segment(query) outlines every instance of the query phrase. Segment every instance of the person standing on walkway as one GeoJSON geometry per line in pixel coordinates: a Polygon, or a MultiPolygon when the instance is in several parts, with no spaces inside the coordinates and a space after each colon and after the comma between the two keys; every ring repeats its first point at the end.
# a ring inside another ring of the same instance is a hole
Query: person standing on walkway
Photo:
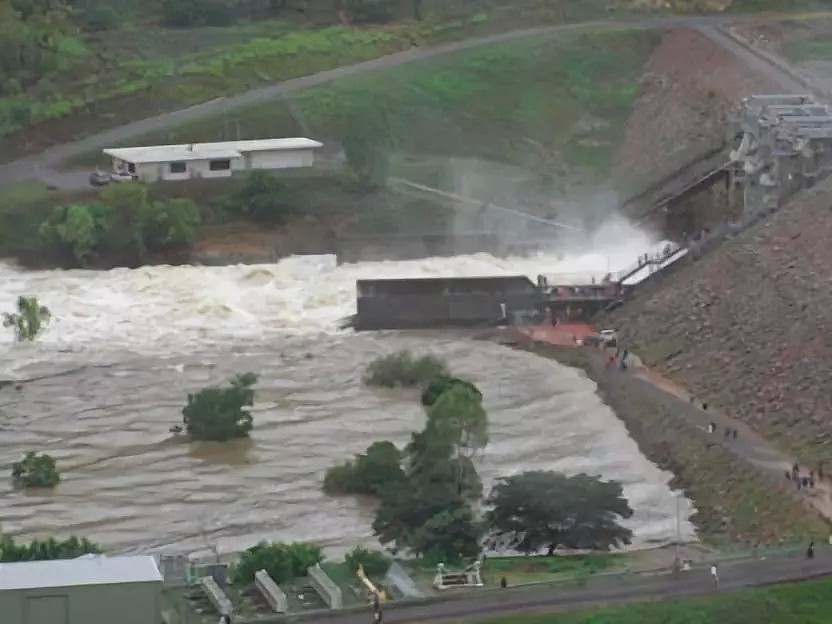
{"type": "Polygon", "coordinates": [[[716,564],[713,564],[710,569],[711,574],[715,589],[719,590],[719,580],[717,566],[716,564]]]}
{"type": "Polygon", "coordinates": [[[806,554],[807,560],[812,560],[814,557],[814,541],[810,541],[809,545],[807,549],[806,554]]]}

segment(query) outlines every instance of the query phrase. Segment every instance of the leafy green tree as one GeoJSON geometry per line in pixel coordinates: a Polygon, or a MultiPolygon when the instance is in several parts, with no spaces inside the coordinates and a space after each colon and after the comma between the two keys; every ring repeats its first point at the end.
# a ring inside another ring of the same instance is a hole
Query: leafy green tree
{"type": "Polygon", "coordinates": [[[133,181],[107,185],[101,190],[100,197],[102,201],[114,211],[126,213],[132,215],[138,214],[146,210],[149,202],[149,194],[147,186],[143,182],[133,181]]]}
{"type": "Polygon", "coordinates": [[[447,375],[446,363],[431,354],[416,357],[408,350],[401,350],[394,353],[377,358],[371,362],[367,368],[365,376],[365,384],[388,387],[421,385],[438,376],[447,375]]]}
{"type": "Polygon", "coordinates": [[[395,0],[345,0],[345,6],[352,20],[359,23],[386,23],[392,19],[394,10],[396,4],[395,0]]]}
{"type": "Polygon", "coordinates": [[[232,568],[231,577],[233,584],[244,585],[253,583],[255,573],[264,568],[276,583],[286,583],[297,577],[305,576],[309,568],[323,561],[324,557],[321,548],[316,545],[302,542],[288,543],[271,543],[263,541],[243,552],[238,561],[232,568]]]}
{"type": "Polygon", "coordinates": [[[386,441],[376,442],[369,446],[365,454],[358,455],[355,460],[329,469],[325,476],[323,490],[330,494],[352,494],[379,495],[388,487],[401,485],[405,477],[404,472],[401,467],[402,454],[392,442],[386,441]]]}
{"type": "Polygon", "coordinates": [[[551,555],[558,546],[574,549],[606,550],[631,543],[632,532],[618,523],[620,519],[631,518],[633,512],[624,496],[621,484],[616,481],[602,481],[597,477],[581,474],[571,477],[551,471],[532,471],[501,479],[493,489],[487,501],[493,508],[486,514],[486,522],[493,531],[517,535],[519,539],[518,550],[528,553],[536,552],[547,545],[551,555]]]}
{"type": "Polygon", "coordinates": [[[33,341],[52,317],[48,308],[39,304],[37,298],[20,296],[17,301],[17,313],[3,313],[3,327],[14,327],[17,341],[33,341]]]}
{"type": "Polygon", "coordinates": [[[391,561],[383,552],[367,550],[359,546],[345,555],[345,562],[347,566],[351,571],[356,572],[361,565],[365,572],[368,576],[380,576],[385,574],[391,565],[391,561]]]}
{"type": "Polygon", "coordinates": [[[50,538],[43,540],[34,540],[28,544],[17,544],[11,536],[4,535],[0,537],[0,563],[11,562],[52,560],[77,558],[85,554],[100,553],[100,547],[86,538],[78,538],[73,536],[63,541],[50,538]]]}
{"type": "Polygon", "coordinates": [[[68,246],[78,263],[82,266],[86,266],[96,258],[99,247],[112,226],[112,212],[108,206],[98,203],[90,204],[76,204],[55,207],[49,218],[40,226],[39,233],[42,238],[47,241],[54,241],[68,246]]]}
{"type": "Polygon", "coordinates": [[[443,438],[455,447],[469,456],[478,450],[484,448],[488,441],[488,423],[486,413],[482,405],[482,396],[476,388],[472,389],[469,385],[454,384],[439,396],[428,409],[428,420],[426,431],[435,432],[437,439],[443,438]]]}
{"type": "Polygon", "coordinates": [[[195,203],[188,199],[179,198],[165,201],[145,202],[135,216],[136,221],[135,226],[136,236],[140,249],[156,250],[193,243],[198,237],[198,229],[202,221],[199,208],[195,203]]]}
{"type": "Polygon", "coordinates": [[[222,202],[224,208],[228,211],[258,221],[282,223],[294,212],[287,202],[286,193],[286,185],[276,176],[265,171],[254,170],[248,176],[244,184],[236,191],[226,196],[222,202]]]}
{"type": "Polygon", "coordinates": [[[22,461],[13,463],[12,468],[12,478],[18,483],[26,487],[54,487],[60,482],[60,475],[57,469],[55,459],[49,455],[44,453],[39,455],[34,452],[28,452],[22,461]]]}
{"type": "Polygon", "coordinates": [[[391,152],[395,142],[394,133],[391,120],[383,102],[377,99],[369,101],[363,99],[358,103],[347,105],[346,114],[343,124],[343,144],[347,163],[360,187],[367,192],[383,187],[387,182],[391,152]]]}
{"type": "Polygon", "coordinates": [[[481,551],[480,541],[482,536],[482,527],[469,503],[457,502],[433,516],[413,532],[408,541],[408,547],[416,553],[438,561],[455,561],[460,559],[476,557],[481,551]]]}
{"type": "Polygon", "coordinates": [[[254,391],[251,387],[257,382],[257,376],[252,373],[246,373],[241,375],[237,375],[228,388],[206,388],[195,394],[189,394],[187,404],[182,410],[187,432],[193,439],[213,441],[224,441],[247,436],[253,427],[253,417],[245,408],[254,405],[254,391]]]}
{"type": "Polygon", "coordinates": [[[452,387],[460,385],[468,388],[482,399],[482,394],[476,386],[472,382],[447,375],[438,375],[431,379],[428,385],[422,393],[421,400],[423,406],[430,407],[434,404],[441,394],[452,387]]]}

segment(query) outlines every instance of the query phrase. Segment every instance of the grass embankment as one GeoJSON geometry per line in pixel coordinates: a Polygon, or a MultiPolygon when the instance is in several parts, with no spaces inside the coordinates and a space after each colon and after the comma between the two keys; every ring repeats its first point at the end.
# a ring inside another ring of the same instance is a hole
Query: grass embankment
{"type": "Polygon", "coordinates": [[[818,624],[831,622],[830,613],[832,605],[832,578],[825,578],[820,580],[751,589],[703,597],[636,603],[578,612],[485,619],[465,620],[469,624],[594,624],[719,624],[818,624]]]}
{"type": "MultiPolygon", "coordinates": [[[[506,7],[486,0],[426,0],[421,21],[406,19],[383,25],[342,25],[339,13],[330,5],[312,7],[311,13],[285,11],[280,19],[253,19],[222,27],[167,28],[160,25],[158,6],[119,15],[119,22],[110,30],[60,36],[58,62],[25,92],[0,98],[0,138],[0,159],[9,159],[23,152],[32,152],[45,145],[69,141],[112,126],[219,97],[416,47],[518,28],[609,16],[608,1],[598,0],[547,2],[519,0],[506,7]],[[29,114],[21,117],[13,111],[24,105],[29,114]]],[[[413,15],[411,0],[403,0],[393,15],[403,19],[413,15]]]]}
{"type": "Polygon", "coordinates": [[[233,111],[225,115],[185,124],[166,132],[135,140],[139,143],[221,140],[232,129],[235,137],[248,138],[309,133],[334,141],[343,136],[344,110],[354,106],[374,106],[387,112],[401,152],[482,158],[520,165],[550,178],[585,173],[596,178],[606,177],[636,96],[644,64],[661,37],[657,32],[621,30],[564,33],[557,37],[537,37],[478,48],[373,73],[341,79],[329,85],[296,93],[291,102],[271,102],[233,111]]]}
{"type": "Polygon", "coordinates": [[[809,539],[825,539],[829,531],[828,524],[814,512],[775,487],[771,480],[735,457],[721,446],[712,442],[695,426],[678,414],[685,406],[679,404],[679,400],[625,375],[604,375],[602,362],[595,361],[600,355],[591,351],[563,348],[529,342],[520,346],[540,355],[557,360],[566,365],[583,369],[598,385],[599,393],[625,424],[644,455],[662,468],[670,471],[675,475],[671,485],[683,489],[698,511],[691,518],[703,542],[720,547],[741,544],[745,545],[805,541],[809,539]]]}
{"type": "Polygon", "coordinates": [[[789,41],[782,46],[781,50],[785,57],[793,62],[802,62],[816,60],[827,60],[832,59],[832,39],[826,36],[800,40],[789,41]]]}

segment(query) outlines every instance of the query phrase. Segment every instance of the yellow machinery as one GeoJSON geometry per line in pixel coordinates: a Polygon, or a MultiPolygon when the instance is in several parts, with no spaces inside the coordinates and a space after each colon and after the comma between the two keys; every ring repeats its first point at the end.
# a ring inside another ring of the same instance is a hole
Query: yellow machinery
{"type": "Polygon", "coordinates": [[[369,580],[364,571],[363,566],[359,565],[356,575],[363,584],[369,593],[371,598],[378,597],[378,602],[383,603],[388,601],[388,596],[386,590],[382,589],[380,590],[369,580]]]}

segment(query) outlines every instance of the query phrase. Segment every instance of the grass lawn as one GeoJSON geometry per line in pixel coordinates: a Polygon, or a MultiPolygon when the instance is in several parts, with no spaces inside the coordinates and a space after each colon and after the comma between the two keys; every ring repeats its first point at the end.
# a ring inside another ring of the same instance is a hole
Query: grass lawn
{"type": "Polygon", "coordinates": [[[136,139],[132,143],[183,142],[289,135],[301,133],[337,140],[343,135],[344,111],[355,106],[371,106],[387,112],[402,153],[482,158],[521,166],[547,177],[579,172],[596,179],[606,177],[637,93],[643,66],[660,38],[658,32],[615,29],[535,38],[482,47],[387,70],[339,80],[327,86],[301,91],[290,102],[280,101],[233,111],[221,117],[185,124],[167,132],[136,139]]]}
{"type": "Polygon", "coordinates": [[[798,624],[827,624],[832,621],[832,577],[820,580],[751,589],[711,596],[629,604],[573,613],[525,616],[486,619],[464,620],[471,624],[578,624],[798,624]]]}
{"type": "Polygon", "coordinates": [[[490,586],[498,586],[501,578],[505,577],[509,585],[515,585],[556,579],[560,577],[578,577],[594,574],[603,570],[624,565],[627,559],[626,555],[604,554],[593,554],[589,555],[559,556],[554,557],[538,556],[522,556],[486,558],[482,571],[484,582],[490,586]]]}
{"type": "Polygon", "coordinates": [[[790,60],[794,62],[799,62],[813,60],[823,60],[832,59],[832,40],[828,37],[819,37],[810,39],[790,41],[782,46],[782,53],[790,60]]]}

